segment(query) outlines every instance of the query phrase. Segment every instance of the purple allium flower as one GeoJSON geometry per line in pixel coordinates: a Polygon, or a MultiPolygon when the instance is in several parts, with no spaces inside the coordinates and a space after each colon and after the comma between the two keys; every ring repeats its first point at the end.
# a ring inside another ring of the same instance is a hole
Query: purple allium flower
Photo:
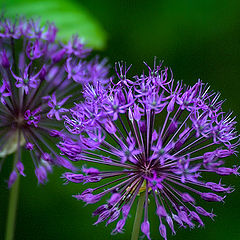
{"type": "Polygon", "coordinates": [[[224,167],[224,159],[237,153],[236,148],[239,144],[239,136],[235,129],[235,117],[231,117],[232,113],[225,113],[221,107],[223,101],[219,100],[220,94],[210,90],[208,85],[199,80],[194,86],[184,85],[181,81],[175,82],[171,72],[160,64],[152,69],[147,65],[148,71],[130,81],[126,76],[128,70],[120,65],[117,74],[119,79],[116,84],[112,82],[105,90],[101,85],[88,85],[84,87],[84,101],[77,104],[65,117],[65,125],[69,133],[62,136],[62,142],[58,145],[63,154],[73,161],[82,161],[92,163],[94,167],[88,168],[84,166],[81,173],[66,172],[63,177],[69,182],[88,184],[99,182],[100,186],[95,184],[81,193],[73,196],[89,204],[95,203],[104,198],[108,199],[104,205],[99,206],[93,214],[98,217],[96,224],[105,221],[107,225],[111,222],[118,220],[115,228],[112,233],[122,232],[131,208],[138,196],[144,194],[144,215],[141,226],[141,231],[150,240],[151,217],[148,213],[149,197],[156,208],[156,213],[159,218],[159,230],[162,237],[167,240],[166,226],[168,225],[174,235],[178,226],[185,227],[205,226],[200,216],[214,217],[213,211],[207,211],[199,205],[200,199],[211,202],[223,202],[227,193],[231,193],[233,188],[220,182],[216,183],[207,179],[207,174],[224,176],[232,174],[239,175],[238,166],[224,167]],[[95,169],[99,165],[100,169],[95,169]]]}
{"type": "Polygon", "coordinates": [[[57,30],[54,24],[50,23],[42,26],[39,21],[27,20],[23,18],[18,18],[14,22],[2,16],[0,18],[0,73],[1,77],[0,82],[0,157],[4,157],[8,154],[16,152],[17,157],[8,184],[10,187],[14,182],[18,174],[25,176],[23,162],[21,156],[21,149],[28,151],[32,159],[35,166],[35,172],[39,183],[43,183],[47,181],[47,172],[52,170],[51,165],[56,165],[65,167],[74,170],[74,166],[66,158],[57,155],[56,149],[54,148],[56,139],[61,133],[59,130],[63,128],[62,114],[68,111],[67,106],[82,95],[76,93],[81,90],[81,84],[86,84],[91,82],[94,86],[98,82],[105,83],[108,69],[105,65],[105,61],[99,62],[97,58],[87,62],[85,58],[91,50],[84,47],[80,39],[76,36],[66,45],[55,40],[57,30]],[[78,71],[74,73],[74,77],[69,75],[68,70],[69,63],[73,71],[77,67],[78,71]]]}

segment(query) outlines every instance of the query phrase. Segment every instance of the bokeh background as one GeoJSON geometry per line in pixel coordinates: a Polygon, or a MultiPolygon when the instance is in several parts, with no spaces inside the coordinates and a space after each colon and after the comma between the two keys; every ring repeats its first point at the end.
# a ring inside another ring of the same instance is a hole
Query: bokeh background
{"type": "MultiPolygon", "coordinates": [[[[122,1],[118,0],[97,0],[39,1],[1,0],[1,9],[12,17],[16,14],[39,17],[44,21],[48,19],[57,23],[61,39],[66,40],[72,33],[76,32],[86,40],[96,53],[103,57],[107,57],[112,67],[111,71],[114,75],[113,67],[116,61],[123,60],[130,64],[134,64],[128,76],[143,72],[143,61],[151,64],[155,55],[160,60],[164,60],[164,64],[171,67],[177,80],[183,79],[187,84],[192,84],[199,78],[207,82],[217,91],[221,91],[222,97],[228,101],[224,104],[224,110],[232,109],[238,117],[240,110],[239,100],[240,96],[240,0],[204,0],[200,1],[196,0],[149,1],[143,0],[122,1]]],[[[106,228],[103,223],[97,226],[91,225],[96,221],[90,215],[99,204],[84,206],[83,202],[79,202],[70,196],[84,189],[80,185],[76,184],[63,185],[63,181],[60,177],[64,169],[55,169],[53,174],[49,175],[49,182],[44,186],[39,186],[35,177],[32,162],[24,155],[24,161],[27,177],[21,177],[15,238],[17,240],[43,240],[89,239],[93,240],[122,239],[130,239],[136,206],[132,211],[132,217],[128,220],[125,233],[113,236],[109,234],[116,224],[111,224],[106,228]]],[[[224,178],[224,182],[236,186],[236,191],[226,198],[226,203],[209,203],[201,205],[209,210],[214,207],[214,212],[217,216],[214,222],[204,217],[205,227],[191,230],[187,229],[179,229],[176,236],[171,236],[168,228],[168,239],[183,240],[196,239],[240,240],[240,179],[234,176],[224,178]]],[[[12,168],[12,156],[9,156],[0,174],[0,239],[4,239],[4,235],[9,193],[6,182],[8,175],[12,168]]],[[[150,215],[152,240],[161,239],[158,230],[158,220],[153,208],[150,215]]],[[[228,160],[239,164],[239,158],[233,158],[228,160]]]]}

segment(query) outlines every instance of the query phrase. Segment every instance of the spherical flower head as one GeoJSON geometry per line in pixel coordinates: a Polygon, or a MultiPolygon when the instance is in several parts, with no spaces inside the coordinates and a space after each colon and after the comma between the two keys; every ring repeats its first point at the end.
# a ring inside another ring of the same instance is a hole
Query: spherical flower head
{"type": "Polygon", "coordinates": [[[10,176],[8,186],[10,187],[14,182],[18,174],[25,176],[24,171],[24,162],[21,156],[21,150],[28,151],[35,167],[35,173],[39,183],[45,183],[47,180],[47,173],[52,170],[51,165],[55,165],[62,166],[71,170],[75,169],[73,165],[65,158],[58,155],[54,147],[63,125],[63,116],[76,98],[81,98],[80,92],[82,84],[86,84],[91,82],[94,86],[99,83],[103,84],[107,81],[108,67],[105,66],[106,61],[99,62],[97,57],[90,61],[84,60],[91,50],[85,47],[80,38],[76,36],[66,44],[56,41],[57,28],[51,23],[42,26],[39,21],[27,20],[24,18],[18,18],[13,21],[2,16],[0,18],[0,137],[0,157],[5,158],[6,155],[16,152],[16,160],[14,163],[13,170],[10,176]]]}
{"type": "Polygon", "coordinates": [[[218,175],[222,176],[233,174],[238,175],[239,166],[227,167],[223,165],[230,155],[236,155],[236,148],[239,144],[239,136],[235,129],[236,120],[231,113],[224,113],[222,106],[223,101],[219,99],[220,94],[210,90],[208,85],[199,80],[192,86],[188,86],[179,81],[174,81],[171,70],[155,63],[153,70],[146,64],[148,70],[140,76],[136,76],[132,79],[127,78],[128,69],[120,64],[117,73],[119,79],[113,82],[105,89],[100,86],[85,85],[84,93],[85,101],[78,103],[70,111],[65,119],[65,127],[72,135],[62,140],[58,145],[63,154],[72,160],[89,163],[94,163],[95,168],[98,164],[100,169],[84,166],[81,173],[65,173],[64,177],[67,182],[81,183],[90,185],[98,181],[98,186],[94,185],[74,197],[89,204],[93,204],[104,198],[107,199],[106,203],[98,207],[93,215],[98,217],[96,224],[104,221],[108,224],[117,220],[116,227],[112,233],[122,232],[134,202],[143,195],[144,199],[144,211],[141,228],[143,234],[150,240],[151,217],[148,212],[149,204],[154,204],[159,221],[159,232],[163,239],[167,239],[167,225],[174,235],[178,226],[194,228],[196,226],[204,226],[201,215],[213,218],[213,213],[202,208],[200,199],[210,202],[223,202],[227,194],[232,192],[233,188],[224,184],[220,181],[216,183],[208,180],[208,175],[218,175]]]}

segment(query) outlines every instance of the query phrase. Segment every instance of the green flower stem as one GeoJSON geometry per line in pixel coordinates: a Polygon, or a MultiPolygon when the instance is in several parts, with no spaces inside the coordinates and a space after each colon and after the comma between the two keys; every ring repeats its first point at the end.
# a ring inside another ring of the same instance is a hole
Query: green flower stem
{"type": "Polygon", "coordinates": [[[142,192],[140,195],[138,202],[135,218],[133,228],[131,239],[132,240],[138,240],[139,236],[140,227],[141,223],[143,210],[145,199],[145,192],[142,192]]]}
{"type": "Polygon", "coordinates": [[[10,191],[10,195],[8,211],[6,229],[5,236],[5,240],[13,240],[14,238],[15,223],[16,211],[17,207],[18,195],[19,187],[20,177],[18,176],[15,182],[12,186],[10,191]]]}

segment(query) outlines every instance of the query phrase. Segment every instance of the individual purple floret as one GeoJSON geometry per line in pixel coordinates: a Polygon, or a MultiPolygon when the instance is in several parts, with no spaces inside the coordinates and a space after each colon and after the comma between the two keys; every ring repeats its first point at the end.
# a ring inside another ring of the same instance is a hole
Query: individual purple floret
{"type": "Polygon", "coordinates": [[[5,105],[6,104],[5,99],[7,97],[11,96],[11,93],[7,82],[3,79],[2,82],[2,86],[0,88],[0,97],[1,103],[5,105]]]}
{"type": "Polygon", "coordinates": [[[71,170],[75,169],[71,162],[62,156],[57,155],[57,149],[53,148],[57,140],[58,134],[53,134],[53,132],[57,133],[63,126],[62,115],[68,111],[68,107],[77,99],[81,98],[80,92],[82,84],[90,83],[94,86],[100,82],[104,84],[107,80],[108,69],[105,65],[106,61],[99,62],[97,58],[86,62],[85,57],[90,53],[90,49],[86,49],[80,38],[76,36],[66,45],[55,40],[57,30],[54,24],[50,23],[42,26],[39,21],[27,20],[24,18],[19,18],[13,21],[2,16],[0,18],[0,73],[1,77],[0,82],[0,157],[3,157],[0,167],[6,155],[16,152],[16,158],[8,184],[9,188],[14,182],[19,174],[25,176],[23,162],[21,156],[21,150],[29,151],[35,167],[35,172],[39,183],[45,183],[47,180],[47,172],[52,171],[51,165],[55,165],[62,166],[71,170]],[[69,76],[67,68],[70,61],[73,69],[81,62],[81,67],[73,76],[69,76]]]}
{"type": "Polygon", "coordinates": [[[181,81],[174,81],[171,71],[160,64],[152,69],[146,64],[148,70],[140,76],[136,76],[131,80],[126,76],[128,69],[120,64],[117,73],[119,80],[110,84],[106,89],[99,85],[88,85],[84,87],[84,96],[85,100],[77,104],[64,118],[68,134],[62,136],[62,142],[58,145],[63,154],[71,160],[92,163],[95,168],[98,164],[101,170],[96,169],[87,171],[85,166],[80,173],[65,173],[63,177],[69,182],[88,184],[99,182],[98,186],[94,185],[83,192],[73,196],[89,204],[95,203],[104,198],[108,201],[96,209],[93,215],[98,217],[97,224],[104,221],[108,224],[119,219],[112,233],[121,233],[133,204],[139,197],[144,197],[144,216],[142,220],[141,231],[150,240],[151,217],[148,213],[149,197],[156,208],[156,213],[159,218],[159,230],[162,237],[167,240],[166,226],[168,225],[174,235],[178,226],[185,227],[205,226],[200,215],[212,218],[216,215],[209,212],[197,204],[200,198],[209,202],[223,202],[227,193],[231,193],[233,188],[220,182],[216,183],[209,181],[206,174],[218,175],[222,176],[232,174],[239,175],[238,166],[224,167],[225,158],[236,155],[236,148],[239,144],[239,136],[235,128],[236,123],[235,117],[231,117],[232,113],[225,113],[221,107],[223,101],[219,100],[220,94],[210,90],[208,85],[199,80],[194,86],[187,86],[181,81]]]}

